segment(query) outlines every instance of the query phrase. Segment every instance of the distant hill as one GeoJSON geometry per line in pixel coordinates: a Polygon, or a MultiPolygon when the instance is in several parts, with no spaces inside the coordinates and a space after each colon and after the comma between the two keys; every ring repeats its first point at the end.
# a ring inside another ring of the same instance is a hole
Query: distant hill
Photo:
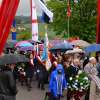
{"type": "MultiPolygon", "coordinates": [[[[31,22],[31,16],[17,16],[15,17],[17,24],[23,24],[21,23],[26,24],[30,24],[31,22]]],[[[38,22],[40,22],[41,18],[41,16],[38,16],[37,20],[38,18],[38,22]]]]}
{"type": "Polygon", "coordinates": [[[26,24],[31,23],[31,17],[29,16],[17,16],[15,17],[16,21],[17,24],[23,24],[21,23],[26,24]]]}
{"type": "MultiPolygon", "coordinates": [[[[29,33],[27,32],[31,33],[31,17],[29,16],[16,16],[15,19],[18,26],[22,26],[26,28],[28,30],[25,32],[20,32],[23,33],[29,33]]],[[[39,37],[43,39],[44,39],[45,30],[44,26],[45,28],[45,24],[41,23],[39,23],[39,37]]],[[[55,37],[59,37],[57,36],[56,36],[55,32],[49,30],[49,27],[48,30],[48,35],[49,39],[54,39],[55,37]]],[[[40,16],[38,16],[38,20],[40,20],[40,16]]]]}

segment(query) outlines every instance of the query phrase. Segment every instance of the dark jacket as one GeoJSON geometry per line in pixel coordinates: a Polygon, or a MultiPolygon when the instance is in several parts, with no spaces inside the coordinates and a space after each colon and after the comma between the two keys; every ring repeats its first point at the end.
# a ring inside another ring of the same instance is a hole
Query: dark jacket
{"type": "Polygon", "coordinates": [[[99,79],[100,77],[100,63],[97,64],[97,68],[99,79]]]}
{"type": "Polygon", "coordinates": [[[39,64],[37,70],[38,78],[41,79],[46,79],[47,73],[45,66],[44,66],[41,64],[39,64]]]}
{"type": "Polygon", "coordinates": [[[32,78],[34,74],[34,65],[33,67],[30,63],[26,63],[25,70],[27,79],[28,78],[32,78]]]}
{"type": "Polygon", "coordinates": [[[69,77],[73,77],[77,75],[79,68],[77,66],[77,68],[71,65],[71,66],[65,69],[65,76],[67,81],[69,78],[69,77]]]}
{"type": "Polygon", "coordinates": [[[5,70],[7,71],[1,71],[0,74],[0,95],[11,96],[15,96],[17,92],[15,79],[14,78],[13,72],[9,70],[5,70]]]}

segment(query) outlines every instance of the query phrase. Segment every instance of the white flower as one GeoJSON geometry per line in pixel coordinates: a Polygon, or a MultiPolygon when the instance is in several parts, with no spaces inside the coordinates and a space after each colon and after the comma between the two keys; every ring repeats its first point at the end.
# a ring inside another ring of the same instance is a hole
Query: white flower
{"type": "Polygon", "coordinates": [[[77,75],[76,78],[79,78],[79,75],[77,75]]]}
{"type": "Polygon", "coordinates": [[[88,80],[88,77],[84,77],[85,80],[88,80]]]}
{"type": "Polygon", "coordinates": [[[71,86],[68,87],[71,88],[71,86]]]}
{"type": "Polygon", "coordinates": [[[80,85],[83,85],[83,83],[80,83],[80,85]]]}
{"type": "Polygon", "coordinates": [[[72,80],[72,77],[70,77],[70,80],[72,80]]]}
{"type": "Polygon", "coordinates": [[[78,80],[75,80],[75,82],[78,82],[78,80]]]}
{"type": "Polygon", "coordinates": [[[81,89],[84,89],[84,87],[81,87],[81,89]]]}
{"type": "Polygon", "coordinates": [[[74,84],[77,85],[77,83],[74,84]]]}
{"type": "Polygon", "coordinates": [[[72,87],[76,89],[78,87],[76,85],[72,85],[74,86],[72,87]]]}
{"type": "Polygon", "coordinates": [[[83,72],[80,70],[79,69],[78,74],[81,74],[83,72]]]}
{"type": "Polygon", "coordinates": [[[78,88],[75,89],[78,90],[78,88]]]}

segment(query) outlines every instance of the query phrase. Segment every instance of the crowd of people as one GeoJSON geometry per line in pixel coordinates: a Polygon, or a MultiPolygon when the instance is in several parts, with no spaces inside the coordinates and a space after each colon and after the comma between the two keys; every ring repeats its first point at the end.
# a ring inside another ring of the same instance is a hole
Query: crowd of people
{"type": "MultiPolygon", "coordinates": [[[[30,90],[31,92],[33,78],[34,76],[36,81],[37,79],[37,88],[40,88],[41,90],[45,90],[45,84],[48,84],[48,90],[50,93],[49,100],[59,100],[64,96],[63,92],[66,91],[66,100],[70,100],[72,96],[70,95],[72,94],[68,87],[68,82],[70,77],[75,77],[78,73],[79,69],[80,70],[84,71],[87,75],[90,81],[92,79],[100,90],[100,53],[99,54],[98,52],[96,57],[93,57],[85,56],[85,54],[67,54],[60,52],[56,52],[56,54],[52,53],[50,55],[50,60],[52,64],[51,68],[48,70],[46,69],[45,62],[46,61],[42,62],[40,56],[38,55],[34,55],[34,53],[30,51],[31,52],[24,53],[26,52],[19,52],[23,55],[25,55],[30,59],[29,62],[14,64],[6,65],[1,67],[0,74],[0,100],[16,100],[17,89],[16,86],[16,81],[19,81],[23,87],[23,85],[26,85],[29,92],[30,90]]],[[[90,86],[86,92],[85,99],[85,100],[89,100],[89,96],[90,86]]],[[[9,53],[16,53],[13,51],[9,53]]]]}

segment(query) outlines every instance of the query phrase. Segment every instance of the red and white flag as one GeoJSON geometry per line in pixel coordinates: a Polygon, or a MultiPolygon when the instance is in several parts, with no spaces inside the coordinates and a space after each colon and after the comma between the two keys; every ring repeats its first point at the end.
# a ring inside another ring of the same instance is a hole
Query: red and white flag
{"type": "Polygon", "coordinates": [[[71,15],[70,3],[69,0],[68,0],[67,9],[67,16],[70,17],[71,15]]]}
{"type": "Polygon", "coordinates": [[[38,41],[38,26],[37,15],[36,6],[34,0],[31,0],[31,10],[32,22],[32,40],[34,41],[38,41]]]}

